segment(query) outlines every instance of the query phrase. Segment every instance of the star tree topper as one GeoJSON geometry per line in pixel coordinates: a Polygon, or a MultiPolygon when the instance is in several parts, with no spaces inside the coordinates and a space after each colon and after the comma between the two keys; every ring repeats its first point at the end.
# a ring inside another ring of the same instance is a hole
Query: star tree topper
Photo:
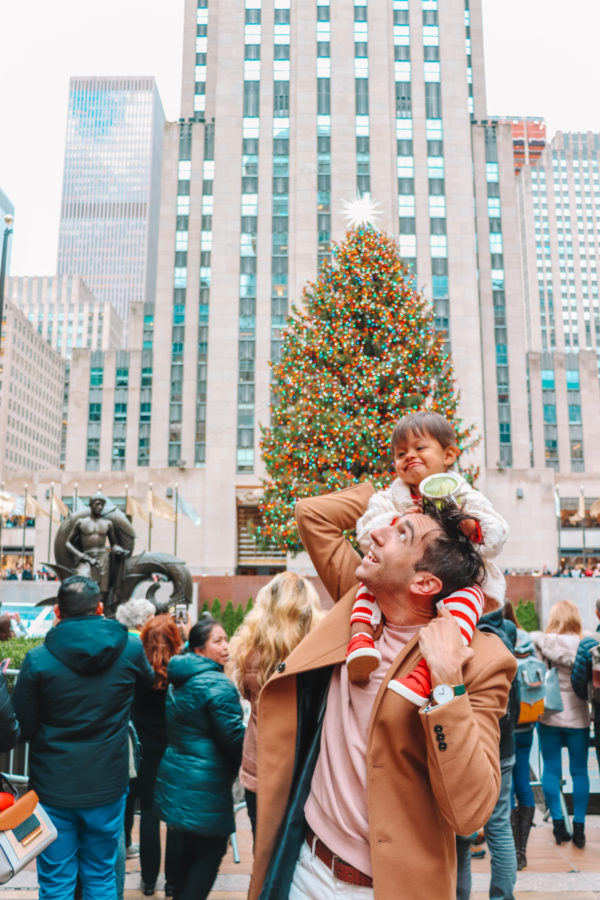
{"type": "Polygon", "coordinates": [[[347,226],[352,229],[360,227],[362,225],[369,225],[376,226],[376,221],[380,215],[379,211],[380,203],[372,199],[368,193],[361,196],[357,195],[352,201],[342,201],[343,213],[347,226]]]}

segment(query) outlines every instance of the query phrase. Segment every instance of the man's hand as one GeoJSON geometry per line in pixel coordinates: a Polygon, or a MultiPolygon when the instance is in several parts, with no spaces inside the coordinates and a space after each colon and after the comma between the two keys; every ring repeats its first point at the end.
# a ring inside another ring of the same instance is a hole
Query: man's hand
{"type": "Polygon", "coordinates": [[[454,684],[460,684],[463,680],[462,670],[464,663],[473,656],[473,650],[465,646],[458,625],[451,614],[446,609],[442,609],[438,617],[430,621],[419,633],[419,646],[422,654],[429,667],[433,686],[441,683],[454,684]]]}

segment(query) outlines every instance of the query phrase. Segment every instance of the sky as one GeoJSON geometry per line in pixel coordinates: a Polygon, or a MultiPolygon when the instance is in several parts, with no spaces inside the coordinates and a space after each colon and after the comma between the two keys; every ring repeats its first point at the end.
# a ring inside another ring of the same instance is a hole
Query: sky
{"type": "MultiPolygon", "coordinates": [[[[0,0],[0,186],[16,206],[10,274],[21,275],[55,274],[69,77],[85,75],[155,75],[167,118],[174,121],[179,115],[184,0],[51,0],[0,0]]],[[[545,116],[550,136],[557,130],[600,130],[598,35],[600,31],[600,2],[594,0],[483,0],[488,114],[545,116]]],[[[390,0],[369,0],[374,4],[390,0]]]]}

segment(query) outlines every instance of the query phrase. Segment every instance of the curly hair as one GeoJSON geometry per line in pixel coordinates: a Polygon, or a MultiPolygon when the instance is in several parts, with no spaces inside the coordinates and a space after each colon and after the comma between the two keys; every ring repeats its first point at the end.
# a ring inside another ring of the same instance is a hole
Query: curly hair
{"type": "Polygon", "coordinates": [[[315,589],[307,580],[292,572],[284,572],[277,575],[258,591],[253,609],[248,614],[230,641],[230,659],[226,671],[243,695],[245,671],[251,656],[257,668],[257,680],[261,687],[270,677],[278,663],[287,657],[324,615],[315,589]]]}
{"type": "Polygon", "coordinates": [[[149,662],[155,673],[154,689],[163,690],[168,687],[167,667],[171,658],[182,650],[183,642],[179,630],[172,617],[168,614],[158,614],[149,619],[142,629],[140,637],[149,662]]]}

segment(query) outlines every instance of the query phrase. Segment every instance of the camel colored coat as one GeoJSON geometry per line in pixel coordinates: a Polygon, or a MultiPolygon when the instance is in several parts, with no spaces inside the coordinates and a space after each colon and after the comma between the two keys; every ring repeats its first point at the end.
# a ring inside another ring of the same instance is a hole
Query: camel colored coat
{"type": "MultiPolygon", "coordinates": [[[[386,687],[392,677],[409,673],[420,658],[417,635],[403,648],[384,679],[374,703],[367,743],[367,789],[375,899],[381,900],[455,900],[456,882],[455,833],[470,834],[486,822],[498,798],[500,782],[498,721],[505,711],[510,684],[516,669],[516,661],[496,636],[476,632],[472,642],[474,656],[463,669],[467,693],[426,714],[386,687]]],[[[364,511],[374,488],[365,483],[336,493],[299,501],[296,513],[302,540],[336,606],[288,657],[262,690],[259,706],[258,765],[258,817],[254,867],[248,900],[286,900],[305,828],[303,810],[318,752],[322,711],[332,668],[344,661],[350,630],[349,622],[357,584],[354,574],[360,557],[343,536],[343,530],[351,530],[364,511]]]]}

